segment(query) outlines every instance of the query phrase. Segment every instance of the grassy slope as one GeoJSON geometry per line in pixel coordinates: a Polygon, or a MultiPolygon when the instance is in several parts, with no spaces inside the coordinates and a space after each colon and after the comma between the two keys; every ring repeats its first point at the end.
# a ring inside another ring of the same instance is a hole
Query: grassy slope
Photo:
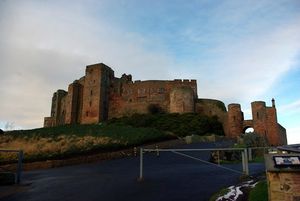
{"type": "MultiPolygon", "coordinates": [[[[208,133],[223,135],[223,130],[222,125],[216,117],[209,117],[197,114],[188,114],[136,114],[130,117],[125,117],[118,119],[113,119],[108,122],[103,124],[83,125],[68,125],[49,128],[42,128],[30,130],[23,130],[7,132],[0,137],[0,148],[11,149],[22,149],[25,153],[25,161],[30,161],[65,158],[75,155],[97,152],[104,152],[111,151],[143,144],[148,142],[159,141],[172,138],[194,134],[200,135],[204,135],[208,133]],[[172,133],[172,136],[166,133],[172,133]]],[[[15,160],[15,154],[0,154],[0,162],[15,160]]]]}
{"type": "Polygon", "coordinates": [[[268,192],[267,185],[266,181],[262,181],[258,183],[250,192],[249,197],[249,201],[268,201],[268,192]]]}
{"type": "MultiPolygon", "coordinates": [[[[148,142],[164,140],[170,138],[166,133],[153,128],[135,128],[130,126],[110,125],[76,125],[72,126],[62,126],[51,128],[42,128],[30,130],[21,130],[8,132],[0,137],[0,148],[11,149],[20,149],[24,150],[25,156],[25,161],[33,161],[51,159],[56,159],[69,157],[74,155],[99,152],[111,151],[142,144],[148,142]]],[[[2,153],[0,156],[0,161],[15,160],[16,156],[13,154],[2,153]]]]}
{"type": "Polygon", "coordinates": [[[157,114],[153,115],[149,114],[135,114],[129,117],[124,117],[117,119],[111,119],[108,123],[123,125],[131,125],[135,127],[149,127],[159,129],[157,130],[169,131],[173,133],[178,136],[184,136],[193,134],[198,135],[204,135],[209,133],[219,135],[224,135],[222,124],[218,120],[217,116],[210,117],[193,113],[177,114],[179,113],[172,113],[170,114],[157,114]]]}

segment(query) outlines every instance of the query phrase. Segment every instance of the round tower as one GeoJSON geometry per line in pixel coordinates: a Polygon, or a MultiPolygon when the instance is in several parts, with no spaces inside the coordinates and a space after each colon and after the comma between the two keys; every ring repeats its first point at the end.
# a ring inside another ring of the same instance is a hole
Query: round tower
{"type": "Polygon", "coordinates": [[[183,86],[178,88],[173,89],[170,93],[170,113],[187,113],[194,112],[194,108],[195,103],[194,98],[194,92],[192,88],[187,86],[183,86]]]}
{"type": "Polygon", "coordinates": [[[241,135],[243,132],[243,123],[244,119],[240,104],[235,104],[229,104],[228,107],[228,118],[227,120],[228,124],[227,126],[228,132],[227,132],[229,136],[230,137],[234,138],[241,135]]]}

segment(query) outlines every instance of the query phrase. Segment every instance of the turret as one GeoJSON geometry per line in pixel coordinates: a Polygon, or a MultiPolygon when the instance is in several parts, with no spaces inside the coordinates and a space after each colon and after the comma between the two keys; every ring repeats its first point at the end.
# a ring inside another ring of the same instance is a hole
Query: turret
{"type": "Polygon", "coordinates": [[[276,99],[272,98],[272,107],[275,108],[275,100],[276,99]]]}

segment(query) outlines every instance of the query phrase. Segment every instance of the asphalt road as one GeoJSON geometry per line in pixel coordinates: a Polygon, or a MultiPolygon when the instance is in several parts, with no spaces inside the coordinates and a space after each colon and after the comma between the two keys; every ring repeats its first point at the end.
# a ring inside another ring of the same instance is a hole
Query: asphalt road
{"type": "MultiPolygon", "coordinates": [[[[139,158],[126,158],[95,163],[91,164],[87,164],[44,170],[24,172],[22,182],[24,187],[20,190],[5,197],[0,198],[0,201],[58,201],[62,200],[67,201],[121,201],[125,200],[134,201],[181,201],[185,200],[190,201],[207,201],[212,194],[222,188],[238,183],[240,174],[219,168],[215,166],[204,164],[198,161],[172,153],[161,153],[159,157],[152,153],[147,153],[144,158],[144,181],[137,181],[139,174],[139,158]]],[[[219,146],[226,146],[226,144],[218,144],[220,145],[202,143],[202,144],[185,145],[184,148],[205,148],[219,146]]],[[[250,174],[256,174],[264,171],[264,164],[250,164],[250,174]]],[[[205,152],[193,153],[193,156],[204,159],[208,159],[209,154],[205,152]]],[[[238,170],[242,170],[241,164],[231,164],[225,166],[238,170]]]]}

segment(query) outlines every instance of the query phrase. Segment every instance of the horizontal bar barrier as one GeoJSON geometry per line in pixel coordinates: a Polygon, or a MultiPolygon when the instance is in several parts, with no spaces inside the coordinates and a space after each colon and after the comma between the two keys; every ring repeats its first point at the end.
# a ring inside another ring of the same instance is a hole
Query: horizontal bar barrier
{"type": "Polygon", "coordinates": [[[155,151],[217,151],[228,150],[232,150],[241,151],[245,149],[246,148],[211,148],[207,149],[143,149],[143,151],[152,151],[150,152],[155,151]]]}

